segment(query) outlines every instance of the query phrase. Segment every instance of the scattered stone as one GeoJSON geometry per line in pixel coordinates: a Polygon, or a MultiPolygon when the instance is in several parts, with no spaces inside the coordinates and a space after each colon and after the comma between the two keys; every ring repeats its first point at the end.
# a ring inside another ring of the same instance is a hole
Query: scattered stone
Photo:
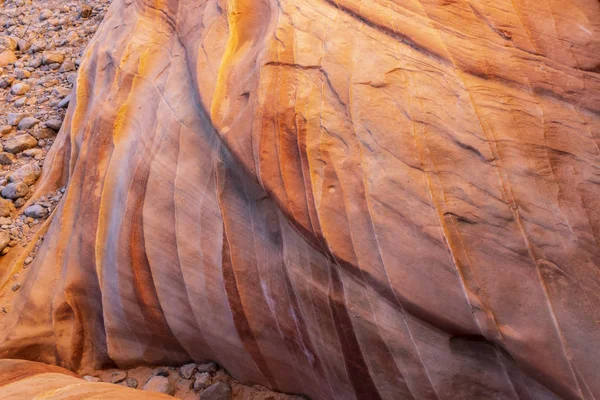
{"type": "MultiPolygon", "coordinates": [[[[100,378],[95,376],[86,375],[82,377],[82,378],[88,382],[101,382],[101,380],[100,378]]],[[[26,258],[26,262],[27,264],[27,260],[26,258]]],[[[29,256],[28,260],[30,258],[29,256]]],[[[31,258],[31,260],[30,263],[32,260],[31,258]]]]}
{"type": "Polygon", "coordinates": [[[55,131],[59,131],[62,125],[62,122],[64,121],[57,119],[50,119],[44,123],[45,126],[55,131]]]}
{"type": "Polygon", "coordinates": [[[26,164],[21,167],[13,173],[8,178],[9,182],[17,182],[21,181],[28,185],[32,185],[38,179],[41,174],[41,169],[37,163],[31,164],[26,164]]]}
{"type": "MultiPolygon", "coordinates": [[[[3,189],[1,193],[2,197],[9,199],[14,200],[24,197],[29,194],[29,189],[28,185],[22,182],[16,183],[10,183],[3,189]]],[[[18,208],[17,204],[14,205],[18,208]]]]}
{"type": "Polygon", "coordinates": [[[204,389],[208,386],[209,386],[211,378],[210,374],[207,372],[202,372],[197,374],[196,373],[195,379],[193,384],[193,388],[196,392],[197,391],[204,389]]]}
{"type": "Polygon", "coordinates": [[[17,61],[17,59],[13,51],[11,50],[6,50],[2,52],[0,52],[0,67],[4,67],[17,61]]]}
{"type": "Polygon", "coordinates": [[[59,102],[57,106],[59,108],[64,108],[68,107],[71,97],[71,95],[68,95],[59,102]]]}
{"type": "Polygon", "coordinates": [[[29,78],[31,76],[31,72],[28,71],[23,69],[18,68],[16,69],[15,70],[15,77],[16,75],[17,79],[21,79],[21,80],[29,78]]]}
{"type": "MultiPolygon", "coordinates": [[[[27,157],[33,158],[39,160],[44,158],[44,153],[42,149],[33,148],[33,149],[24,150],[22,154],[27,157]]],[[[41,141],[42,140],[38,141],[38,145],[39,145],[41,141]]],[[[7,154],[11,154],[9,153],[4,153],[7,154]]],[[[0,152],[0,156],[1,158],[1,154],[0,152]]]]}
{"type": "Polygon", "coordinates": [[[52,92],[53,95],[58,97],[63,98],[67,96],[71,93],[71,89],[66,88],[62,87],[55,87],[52,92]]]}
{"type": "Polygon", "coordinates": [[[24,113],[9,113],[7,116],[7,123],[12,126],[18,126],[19,122],[26,117],[30,116],[30,114],[24,113]]]}
{"type": "Polygon", "coordinates": [[[82,5],[81,5],[79,9],[79,16],[82,18],[86,19],[90,17],[92,13],[92,8],[88,5],[84,5],[86,4],[82,5]]]}
{"type": "Polygon", "coordinates": [[[38,204],[34,204],[34,205],[27,207],[24,212],[25,215],[32,218],[39,219],[46,217],[49,213],[47,209],[38,204]]]}
{"type": "Polygon", "coordinates": [[[15,208],[21,208],[25,203],[25,202],[24,198],[19,198],[14,201],[15,208]]]}
{"type": "Polygon", "coordinates": [[[1,230],[0,233],[0,251],[4,250],[8,245],[10,242],[11,241],[9,232],[5,231],[6,230],[1,230]]]}
{"type": "Polygon", "coordinates": [[[124,386],[134,389],[138,387],[138,381],[134,378],[130,378],[128,377],[122,382],[118,384],[124,386]]]}
{"type": "Polygon", "coordinates": [[[5,135],[9,134],[12,130],[14,128],[10,125],[3,125],[1,126],[0,127],[0,135],[4,136],[5,135]]]}
{"type": "Polygon", "coordinates": [[[194,381],[190,379],[186,379],[178,375],[174,375],[171,379],[172,384],[176,387],[176,391],[181,391],[186,392],[191,390],[193,382],[194,381]]]}
{"type": "Polygon", "coordinates": [[[12,164],[15,157],[13,154],[5,152],[1,152],[0,155],[0,164],[3,165],[10,165],[12,164]]]}
{"type": "Polygon", "coordinates": [[[25,117],[19,122],[18,126],[18,130],[26,130],[31,128],[38,124],[39,124],[39,120],[33,117],[25,117]]]}
{"type": "Polygon", "coordinates": [[[45,9],[40,13],[39,18],[40,21],[45,21],[53,17],[53,12],[47,9],[45,9]]]}
{"type": "Polygon", "coordinates": [[[60,69],[60,72],[68,72],[77,70],[75,65],[72,61],[68,60],[67,60],[65,61],[64,61],[60,69]]]}
{"type": "Polygon", "coordinates": [[[16,43],[14,38],[7,36],[2,36],[4,37],[0,37],[0,47],[4,47],[3,48],[8,50],[15,51],[17,48],[17,43],[16,43]]]}
{"type": "Polygon", "coordinates": [[[167,377],[157,375],[150,378],[146,384],[144,385],[143,390],[147,391],[158,392],[166,394],[171,395],[171,396],[175,394],[175,389],[167,377]]]}
{"type": "Polygon", "coordinates": [[[0,217],[7,217],[11,215],[12,211],[14,211],[14,206],[12,202],[8,200],[2,199],[0,199],[0,217]]]}
{"type": "Polygon", "coordinates": [[[185,379],[191,379],[191,378],[196,370],[197,366],[197,364],[193,363],[188,363],[190,364],[186,364],[179,368],[179,375],[185,379]]]}
{"type": "MultiPolygon", "coordinates": [[[[27,265],[31,264],[33,262],[33,258],[32,257],[28,257],[24,260],[24,264],[27,265]]],[[[85,380],[85,377],[84,378],[85,380]]]]}
{"type": "Polygon", "coordinates": [[[13,85],[12,85],[11,89],[11,93],[14,95],[23,95],[29,91],[31,87],[27,84],[22,82],[20,82],[13,85]]]}
{"type": "Polygon", "coordinates": [[[31,47],[31,43],[27,40],[19,38],[17,41],[17,49],[22,52],[26,52],[31,47]]]}
{"type": "Polygon", "coordinates": [[[213,373],[217,371],[218,367],[218,365],[214,362],[211,361],[211,362],[204,363],[197,366],[197,370],[200,372],[204,372],[213,373]]]}
{"type": "Polygon", "coordinates": [[[51,129],[47,128],[41,128],[43,129],[36,130],[32,133],[35,138],[39,140],[40,139],[44,139],[52,137],[55,135],[55,131],[51,129]]]}
{"type": "Polygon", "coordinates": [[[226,383],[222,382],[218,382],[213,384],[203,391],[200,396],[200,400],[231,400],[232,394],[230,386],[226,383]]]}
{"type": "Polygon", "coordinates": [[[38,56],[35,56],[34,58],[33,56],[27,65],[32,68],[39,68],[42,64],[42,57],[38,56]]]}
{"type": "Polygon", "coordinates": [[[17,282],[18,283],[13,284],[12,287],[12,291],[15,292],[19,290],[22,286],[21,284],[17,282]]]}
{"type": "Polygon", "coordinates": [[[119,371],[114,371],[111,376],[111,383],[119,383],[124,381],[127,377],[127,373],[126,371],[118,370],[119,371]]]}
{"type": "Polygon", "coordinates": [[[29,134],[21,134],[8,139],[4,145],[4,150],[11,153],[16,154],[23,151],[27,149],[33,148],[37,146],[37,141],[34,137],[29,134]]]}
{"type": "Polygon", "coordinates": [[[60,64],[64,61],[65,57],[64,53],[53,51],[44,51],[42,55],[42,64],[46,65],[55,64],[60,64]]]}
{"type": "Polygon", "coordinates": [[[30,51],[31,53],[35,53],[43,51],[46,47],[46,43],[43,43],[45,42],[39,40],[35,40],[31,45],[30,47],[30,51]]]}

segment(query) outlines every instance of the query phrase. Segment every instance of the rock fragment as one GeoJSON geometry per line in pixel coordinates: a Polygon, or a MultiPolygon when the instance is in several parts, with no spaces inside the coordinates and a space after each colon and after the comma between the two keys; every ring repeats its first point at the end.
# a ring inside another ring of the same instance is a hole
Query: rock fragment
{"type": "Polygon", "coordinates": [[[118,370],[119,371],[114,371],[111,375],[111,383],[119,383],[123,381],[127,378],[127,373],[126,371],[118,370]]]}
{"type": "MultiPolygon", "coordinates": [[[[1,194],[3,198],[14,200],[19,199],[26,196],[29,192],[29,186],[22,182],[16,183],[10,183],[2,190],[1,194]]],[[[17,204],[14,205],[17,206],[17,204]]]]}
{"type": "Polygon", "coordinates": [[[218,367],[218,365],[214,362],[210,361],[212,362],[203,363],[197,366],[197,370],[200,372],[204,372],[213,373],[217,371],[218,367]]]}
{"type": "Polygon", "coordinates": [[[197,366],[198,365],[194,363],[190,363],[184,365],[179,368],[179,375],[185,379],[190,379],[193,375],[196,370],[197,366]]]}
{"type": "Polygon", "coordinates": [[[18,126],[21,120],[31,115],[27,113],[9,113],[7,116],[7,123],[12,126],[18,126]]]}
{"type": "Polygon", "coordinates": [[[0,233],[0,251],[2,251],[7,247],[10,242],[11,241],[9,232],[4,230],[1,230],[0,233]]]}
{"type": "Polygon", "coordinates": [[[3,165],[11,165],[13,162],[15,157],[13,154],[5,152],[0,152],[0,164],[3,165]]]}
{"type": "Polygon", "coordinates": [[[6,51],[0,52],[0,67],[4,67],[17,61],[17,59],[13,51],[9,50],[4,50],[6,51]]]}
{"type": "Polygon", "coordinates": [[[44,123],[45,126],[55,131],[59,131],[62,125],[62,122],[64,121],[57,119],[50,119],[44,123]]]}
{"type": "Polygon", "coordinates": [[[41,174],[41,169],[37,163],[30,164],[26,164],[21,167],[13,173],[8,178],[9,182],[23,182],[28,185],[34,184],[41,174]]]}
{"type": "Polygon", "coordinates": [[[118,384],[124,386],[134,389],[138,387],[138,381],[134,378],[128,377],[123,381],[118,384]]]}
{"type": "Polygon", "coordinates": [[[213,384],[203,391],[200,396],[200,400],[231,400],[232,394],[230,386],[226,383],[222,382],[218,382],[213,384]]]}
{"type": "Polygon", "coordinates": [[[8,200],[2,199],[0,199],[0,217],[7,217],[11,215],[12,211],[14,211],[14,206],[12,202],[8,200]]]}
{"type": "Polygon", "coordinates": [[[39,219],[46,217],[49,213],[47,209],[38,204],[34,204],[34,205],[27,207],[24,212],[25,215],[32,218],[39,219]]]}
{"type": "Polygon", "coordinates": [[[42,65],[60,64],[64,61],[65,57],[64,53],[53,51],[44,51],[42,55],[42,65]]]}
{"type": "Polygon", "coordinates": [[[24,150],[36,147],[37,145],[37,141],[34,137],[29,134],[21,134],[8,139],[4,145],[4,150],[11,153],[16,154],[24,150]]]}
{"type": "Polygon", "coordinates": [[[39,124],[39,120],[33,117],[25,117],[19,122],[18,127],[19,130],[26,130],[31,128],[38,124],[39,124]]]}
{"type": "Polygon", "coordinates": [[[14,84],[11,88],[11,93],[14,95],[23,95],[29,91],[31,87],[27,84],[23,82],[21,82],[14,84]]]}
{"type": "Polygon", "coordinates": [[[201,390],[209,386],[211,378],[210,374],[206,372],[202,372],[197,374],[196,373],[195,379],[193,384],[193,388],[196,392],[197,391],[201,390]]]}
{"type": "Polygon", "coordinates": [[[175,389],[167,377],[157,375],[150,378],[146,384],[144,385],[143,390],[147,391],[158,392],[166,394],[171,395],[171,396],[175,394],[175,389]]]}

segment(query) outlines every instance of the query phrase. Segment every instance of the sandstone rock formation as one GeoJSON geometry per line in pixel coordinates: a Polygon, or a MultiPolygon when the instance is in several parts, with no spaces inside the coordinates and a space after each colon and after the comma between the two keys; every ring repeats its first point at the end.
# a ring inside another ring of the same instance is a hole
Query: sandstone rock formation
{"type": "Polygon", "coordinates": [[[600,331],[597,324],[600,307],[600,7],[598,1],[459,0],[373,1],[337,0],[116,0],[84,55],[69,109],[33,198],[67,185],[61,204],[38,233],[46,237],[29,269],[21,271],[27,252],[3,258],[0,297],[11,311],[0,318],[0,357],[30,359],[58,365],[80,373],[115,365],[172,364],[215,359],[241,380],[317,399],[592,399],[600,396],[600,331]],[[11,293],[9,277],[17,271],[25,276],[20,290],[11,293]]]}
{"type": "Polygon", "coordinates": [[[5,400],[22,399],[51,399],[55,400],[64,399],[74,400],[78,399],[127,400],[163,400],[174,399],[170,396],[159,393],[144,392],[108,383],[90,383],[83,380],[71,372],[63,368],[35,362],[19,360],[0,360],[0,392],[5,400]]]}

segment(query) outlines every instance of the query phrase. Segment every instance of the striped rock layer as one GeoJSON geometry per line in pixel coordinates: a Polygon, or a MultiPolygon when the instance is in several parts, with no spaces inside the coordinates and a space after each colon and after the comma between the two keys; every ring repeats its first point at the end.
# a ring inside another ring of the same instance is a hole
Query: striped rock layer
{"type": "Polygon", "coordinates": [[[88,383],[71,372],[62,368],[45,364],[30,361],[3,359],[0,363],[0,392],[3,400],[84,400],[168,400],[174,397],[159,393],[136,390],[115,384],[107,383],[88,383]]]}
{"type": "MultiPolygon", "coordinates": [[[[600,398],[600,73],[600,2],[589,0],[116,0],[84,56],[66,121],[47,161],[36,196],[66,184],[66,195],[44,230],[46,239],[33,264],[27,268],[22,289],[13,294],[7,277],[0,294],[12,311],[0,317],[0,357],[34,359],[82,372],[111,365],[170,364],[215,359],[241,380],[317,399],[590,399],[600,398]]],[[[21,259],[3,260],[5,270],[17,270],[21,259]]]]}

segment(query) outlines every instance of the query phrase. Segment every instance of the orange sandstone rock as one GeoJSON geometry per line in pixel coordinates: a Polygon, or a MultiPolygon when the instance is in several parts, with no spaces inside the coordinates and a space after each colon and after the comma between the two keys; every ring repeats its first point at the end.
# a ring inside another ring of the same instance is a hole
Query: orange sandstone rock
{"type": "Polygon", "coordinates": [[[600,8],[596,1],[427,0],[394,2],[341,0],[168,0],[151,3],[140,0],[117,0],[85,53],[63,128],[46,162],[36,195],[68,185],[36,258],[23,275],[22,289],[10,293],[10,277],[20,265],[16,255],[2,261],[0,299],[10,312],[0,315],[0,356],[40,360],[82,373],[106,365],[172,364],[215,359],[237,378],[281,391],[306,394],[315,399],[515,399],[590,398],[599,397],[600,223],[600,8]]]}

